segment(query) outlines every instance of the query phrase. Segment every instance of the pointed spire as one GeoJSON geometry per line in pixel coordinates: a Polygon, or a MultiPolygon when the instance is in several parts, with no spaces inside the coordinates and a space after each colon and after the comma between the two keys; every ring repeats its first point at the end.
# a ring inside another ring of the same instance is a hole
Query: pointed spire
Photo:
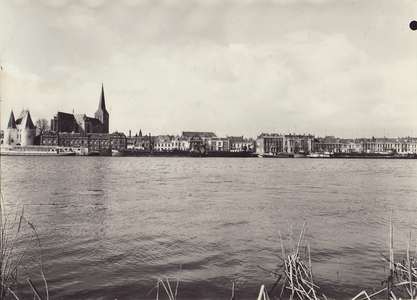
{"type": "Polygon", "coordinates": [[[99,105],[99,110],[102,109],[100,110],[106,111],[105,103],[104,88],[104,84],[102,84],[102,89],[99,105]]]}
{"type": "Polygon", "coordinates": [[[10,129],[15,129],[17,128],[16,125],[14,114],[12,109],[8,124],[7,128],[10,129]]]}
{"type": "Polygon", "coordinates": [[[29,111],[27,111],[26,121],[25,128],[26,129],[35,129],[35,126],[31,118],[29,111]]]}
{"type": "Polygon", "coordinates": [[[142,133],[141,128],[139,132],[139,137],[142,137],[142,133]]]}

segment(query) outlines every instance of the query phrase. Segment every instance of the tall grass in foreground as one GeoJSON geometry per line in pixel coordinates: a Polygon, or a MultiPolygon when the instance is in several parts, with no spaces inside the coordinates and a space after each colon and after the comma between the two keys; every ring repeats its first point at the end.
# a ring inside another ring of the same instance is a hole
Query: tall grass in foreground
{"type": "MultiPolygon", "coordinates": [[[[304,222],[297,244],[294,242],[292,225],[289,225],[289,240],[290,242],[289,249],[286,250],[283,244],[281,233],[280,234],[282,257],[278,256],[281,259],[282,263],[278,265],[276,271],[269,271],[259,266],[259,268],[269,272],[273,275],[279,277],[268,293],[264,285],[262,286],[259,293],[258,300],[268,300],[272,292],[283,276],[284,278],[279,299],[282,299],[285,290],[290,291],[290,299],[297,297],[300,299],[319,300],[318,291],[319,287],[313,283],[313,277],[309,244],[304,238],[306,227],[306,222],[304,222]],[[279,273],[281,269],[281,275],[279,273]]],[[[323,299],[327,299],[326,298],[323,294],[323,299]]]]}
{"type": "Polygon", "coordinates": [[[406,247],[406,255],[395,262],[394,258],[393,241],[392,211],[391,210],[390,233],[390,244],[389,259],[384,254],[380,253],[383,261],[389,263],[390,267],[390,274],[388,278],[381,283],[386,287],[370,295],[368,295],[364,290],[351,300],[362,299],[369,299],[372,297],[386,293],[387,298],[394,300],[398,300],[396,295],[400,294],[406,297],[405,299],[417,299],[417,249],[414,257],[410,256],[411,233],[407,236],[406,247]]]}
{"type": "MultiPolygon", "coordinates": [[[[283,299],[283,295],[285,291],[289,292],[289,299],[316,300],[327,300],[328,298],[323,294],[319,295],[318,291],[319,287],[313,283],[313,275],[312,270],[309,244],[304,238],[306,222],[304,222],[297,244],[294,243],[292,227],[290,224],[290,247],[289,251],[284,248],[282,240],[281,233],[280,234],[282,257],[278,256],[283,263],[277,265],[276,271],[270,271],[258,266],[262,270],[267,271],[278,278],[272,287],[269,292],[263,284],[260,290],[258,300],[270,300],[270,296],[280,280],[284,277],[284,282],[282,285],[281,292],[279,297],[273,296],[277,299],[283,299]]],[[[406,244],[406,255],[395,262],[394,259],[392,218],[391,216],[390,231],[390,254],[388,258],[381,253],[382,260],[390,264],[390,274],[388,278],[381,283],[386,286],[379,291],[369,295],[365,290],[359,293],[351,300],[369,300],[373,297],[378,295],[378,299],[389,299],[396,300],[402,298],[397,298],[396,294],[400,295],[406,299],[417,300],[417,249],[414,257],[410,255],[411,233],[409,234],[406,244]]],[[[342,294],[340,298],[345,298],[342,294]]]]}
{"type": "Polygon", "coordinates": [[[156,300],[159,300],[160,294],[160,287],[162,286],[166,293],[169,299],[170,300],[176,300],[177,298],[179,284],[180,280],[180,276],[182,265],[182,263],[179,268],[179,272],[178,273],[176,286],[174,295],[173,290],[169,281],[168,277],[164,275],[165,279],[165,283],[162,278],[159,278],[156,285],[146,296],[146,297],[150,295],[152,291],[156,289],[156,300]]]}
{"type": "Polygon", "coordinates": [[[28,297],[24,289],[28,289],[35,299],[42,300],[49,300],[49,295],[47,282],[43,272],[42,253],[41,243],[37,232],[35,226],[24,217],[24,208],[21,212],[17,212],[13,215],[7,212],[1,195],[0,206],[0,222],[1,226],[0,235],[0,267],[1,271],[0,284],[0,299],[21,299],[18,297],[28,297]],[[45,296],[36,288],[34,282],[40,281],[43,282],[45,296]],[[22,272],[26,274],[26,284],[21,284],[18,280],[22,272]]]}

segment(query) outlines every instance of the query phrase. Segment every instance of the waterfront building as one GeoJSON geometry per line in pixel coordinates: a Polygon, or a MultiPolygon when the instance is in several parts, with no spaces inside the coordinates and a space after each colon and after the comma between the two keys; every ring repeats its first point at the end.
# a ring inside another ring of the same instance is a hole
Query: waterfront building
{"type": "Polygon", "coordinates": [[[377,152],[377,140],[373,137],[370,139],[363,139],[363,151],[369,153],[373,153],[377,152]]]}
{"type": "Polygon", "coordinates": [[[128,149],[141,150],[150,150],[154,147],[153,146],[156,141],[156,137],[149,135],[142,136],[142,132],[140,131],[139,135],[137,135],[133,137],[128,137],[127,140],[127,144],[126,148],[128,149]]]}
{"type": "Polygon", "coordinates": [[[284,152],[283,143],[284,145],[284,136],[280,134],[275,133],[271,134],[266,133],[262,133],[256,140],[256,153],[258,154],[269,153],[275,154],[284,152]]]}
{"type": "Polygon", "coordinates": [[[253,149],[253,140],[251,139],[247,139],[242,136],[231,136],[226,138],[230,139],[229,140],[230,144],[230,151],[233,152],[239,152],[252,151],[253,149]]]}
{"type": "Polygon", "coordinates": [[[33,145],[36,135],[36,128],[31,118],[29,110],[23,110],[16,121],[12,110],[8,124],[7,128],[4,133],[3,144],[12,146],[17,145],[26,146],[33,145]]]}
{"type": "Polygon", "coordinates": [[[95,113],[95,118],[89,117],[85,114],[71,114],[62,112],[58,112],[56,116],[51,120],[50,130],[55,132],[80,133],[109,133],[109,114],[106,109],[104,91],[104,87],[102,86],[101,96],[100,97],[98,110],[95,113]]]}
{"type": "Polygon", "coordinates": [[[49,131],[41,136],[41,145],[46,146],[58,146],[67,147],[78,150],[82,154],[89,154],[102,151],[118,150],[122,151],[126,149],[127,145],[127,138],[124,133],[115,132],[111,134],[105,133],[66,133],[49,131]]]}
{"type": "Polygon", "coordinates": [[[177,135],[178,136],[168,135],[159,135],[154,142],[154,150],[161,151],[167,151],[180,150],[180,148],[181,138],[177,135]]]}
{"type": "Polygon", "coordinates": [[[189,139],[196,138],[197,136],[201,138],[204,141],[208,140],[213,137],[217,137],[217,135],[213,132],[207,132],[189,131],[183,131],[182,133],[182,137],[185,138],[189,139]]]}
{"type": "Polygon", "coordinates": [[[217,137],[215,133],[213,132],[199,132],[187,131],[183,131],[182,134],[181,139],[183,140],[187,140],[189,144],[189,150],[193,152],[198,151],[202,152],[206,152],[208,149],[208,144],[211,138],[216,137],[217,137]]]}
{"type": "Polygon", "coordinates": [[[189,151],[190,149],[190,140],[185,137],[180,137],[180,151],[189,151]]]}
{"type": "Polygon", "coordinates": [[[340,139],[332,136],[327,136],[324,138],[315,138],[315,144],[314,151],[319,152],[348,153],[381,153],[389,151],[394,151],[398,154],[404,155],[409,154],[417,154],[417,138],[408,137],[404,138],[374,138],[376,137],[368,138],[340,139]]]}
{"type": "Polygon", "coordinates": [[[180,150],[181,138],[178,134],[177,136],[172,136],[171,143],[170,147],[169,145],[169,149],[170,151],[175,150],[180,150]]]}
{"type": "MultiPolygon", "coordinates": [[[[342,139],[337,138],[333,136],[325,136],[324,138],[320,137],[314,139],[313,151],[316,152],[320,153],[324,152],[335,153],[343,152],[342,149],[346,149],[346,144],[344,144],[342,139]]],[[[355,145],[354,142],[351,146],[353,147],[355,145]]]]}
{"type": "Polygon", "coordinates": [[[211,151],[230,151],[230,142],[228,138],[213,137],[208,141],[208,145],[207,149],[211,151]]]}
{"type": "Polygon", "coordinates": [[[310,152],[315,148],[314,143],[315,139],[314,135],[296,134],[286,134],[288,135],[284,135],[284,141],[283,139],[284,147],[284,152],[289,153],[295,153],[302,152],[306,153],[310,152]]]}
{"type": "Polygon", "coordinates": [[[404,153],[411,154],[417,154],[417,138],[405,137],[407,138],[403,138],[401,144],[401,151],[399,151],[400,154],[404,153]]]}
{"type": "Polygon", "coordinates": [[[378,151],[379,152],[384,152],[389,150],[394,151],[399,154],[417,154],[417,138],[407,137],[405,138],[379,138],[375,139],[375,147],[378,151]]]}

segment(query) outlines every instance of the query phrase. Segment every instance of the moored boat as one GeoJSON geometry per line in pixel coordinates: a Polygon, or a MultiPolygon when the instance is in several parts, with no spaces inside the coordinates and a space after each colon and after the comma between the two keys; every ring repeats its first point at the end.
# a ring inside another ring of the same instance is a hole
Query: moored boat
{"type": "Polygon", "coordinates": [[[294,156],[294,154],[292,153],[288,153],[283,152],[279,153],[262,153],[258,155],[258,157],[263,158],[293,158],[294,156]]]}
{"type": "Polygon", "coordinates": [[[382,152],[363,152],[341,153],[334,153],[334,158],[354,158],[381,159],[416,159],[417,155],[415,154],[410,153],[404,154],[398,154],[394,151],[386,151],[382,152]]]}
{"type": "Polygon", "coordinates": [[[72,149],[68,147],[48,146],[2,146],[0,154],[3,156],[75,156],[76,152],[72,150],[72,149]]]}
{"type": "Polygon", "coordinates": [[[310,158],[330,158],[334,157],[333,154],[334,153],[326,152],[312,152],[314,153],[310,153],[305,157],[310,158]]]}
{"type": "Polygon", "coordinates": [[[125,156],[125,153],[122,151],[117,150],[113,149],[112,152],[112,156],[118,156],[116,157],[125,156]]]}
{"type": "Polygon", "coordinates": [[[306,158],[307,156],[308,155],[304,152],[300,152],[302,151],[294,153],[294,158],[306,158]]]}

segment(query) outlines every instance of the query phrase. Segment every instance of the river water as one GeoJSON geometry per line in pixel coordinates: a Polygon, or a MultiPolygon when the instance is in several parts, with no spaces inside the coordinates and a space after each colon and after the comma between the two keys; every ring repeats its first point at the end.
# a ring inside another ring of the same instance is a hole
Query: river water
{"type": "MultiPolygon", "coordinates": [[[[24,207],[24,215],[37,229],[43,252],[43,267],[51,299],[155,299],[158,278],[169,278],[171,287],[175,289],[180,263],[182,265],[177,299],[230,299],[232,285],[234,281],[236,299],[256,299],[261,285],[271,288],[277,279],[256,266],[272,271],[280,261],[281,251],[280,232],[285,249],[289,250],[289,228],[293,228],[294,240],[297,242],[304,220],[306,224],[305,240],[309,243],[315,283],[326,296],[341,299],[349,299],[363,290],[381,289],[381,281],[388,277],[388,265],[381,260],[380,251],[389,257],[389,234],[390,212],[392,207],[394,230],[394,250],[396,257],[404,256],[408,234],[412,231],[411,250],[416,250],[417,222],[417,160],[260,159],[256,158],[171,158],[135,157],[1,157],[1,190],[6,209],[10,212],[24,207]]],[[[274,289],[273,294],[279,296],[282,282],[274,289]]],[[[160,299],[167,299],[161,286],[160,299]]],[[[40,280],[33,278],[37,285],[42,286],[40,280]]]]}

